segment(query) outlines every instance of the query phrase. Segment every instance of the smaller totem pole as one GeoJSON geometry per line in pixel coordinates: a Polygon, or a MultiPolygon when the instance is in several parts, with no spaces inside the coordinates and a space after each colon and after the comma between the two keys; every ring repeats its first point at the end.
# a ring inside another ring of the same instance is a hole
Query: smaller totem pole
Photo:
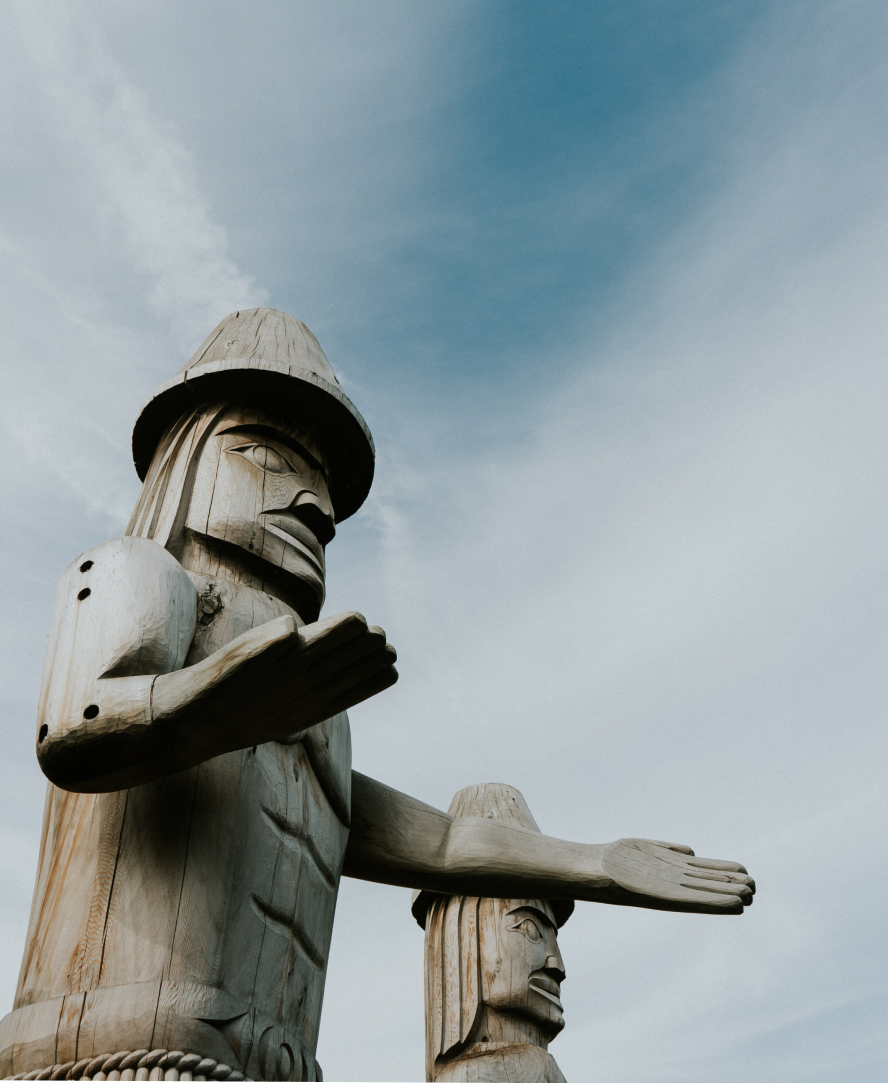
{"type": "MultiPolygon", "coordinates": [[[[566,976],[556,933],[574,910],[573,900],[445,896],[423,891],[414,893],[412,912],[425,931],[426,1079],[438,1083],[566,1083],[547,1046],[565,1026],[559,988],[566,976]]],[[[498,820],[536,833],[540,831],[521,793],[509,785],[491,783],[468,787],[455,794],[448,813],[456,818],[475,817],[498,820]]]]}

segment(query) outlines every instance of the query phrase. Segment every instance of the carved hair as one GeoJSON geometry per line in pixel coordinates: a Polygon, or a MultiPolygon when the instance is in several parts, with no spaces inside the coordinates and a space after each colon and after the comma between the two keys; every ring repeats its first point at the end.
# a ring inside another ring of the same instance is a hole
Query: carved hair
{"type": "Polygon", "coordinates": [[[479,911],[492,906],[493,900],[462,896],[436,898],[429,910],[426,925],[426,1056],[427,1078],[433,1080],[435,1064],[438,1058],[447,1058],[460,1051],[470,1038],[481,1014],[481,971],[479,921],[487,917],[479,911]]]}
{"type": "MultiPolygon", "coordinates": [[[[184,547],[184,530],[201,455],[220,418],[232,409],[231,399],[199,404],[177,418],[166,430],[153,456],[140,494],[126,530],[126,535],[148,538],[157,542],[179,559],[184,547]]],[[[257,415],[276,424],[283,420],[274,406],[254,397],[250,402],[257,415]]],[[[305,417],[295,407],[288,409],[285,423],[307,425],[305,417]]]]}
{"type": "Polygon", "coordinates": [[[227,409],[223,404],[211,407],[201,405],[185,413],[168,427],[154,455],[139,497],[126,530],[127,535],[153,539],[179,558],[185,521],[201,453],[219,417],[227,409]]]}
{"type": "Polygon", "coordinates": [[[511,899],[456,896],[447,897],[437,896],[429,905],[426,922],[425,969],[426,1066],[428,1079],[434,1079],[436,1065],[457,1056],[468,1046],[480,1039],[478,1033],[485,993],[485,971],[489,981],[509,946],[501,941],[504,915],[523,906],[540,910],[555,924],[555,913],[549,901],[534,899],[511,899]],[[493,933],[493,940],[485,938],[487,956],[482,955],[482,927],[493,933]],[[491,957],[495,940],[495,957],[491,957]]]}

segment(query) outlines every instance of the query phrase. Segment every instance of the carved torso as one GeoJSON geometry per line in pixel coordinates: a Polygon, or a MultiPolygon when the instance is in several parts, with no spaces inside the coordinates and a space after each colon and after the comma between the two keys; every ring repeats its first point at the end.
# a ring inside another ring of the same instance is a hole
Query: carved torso
{"type": "Polygon", "coordinates": [[[480,1080],[486,1083],[567,1083],[553,1056],[538,1046],[530,1043],[502,1042],[474,1043],[459,1056],[450,1061],[436,1072],[435,1083],[475,1083],[480,1080]]]}
{"type": "MultiPolygon", "coordinates": [[[[164,1048],[199,1053],[230,1065],[257,1079],[319,1079],[314,1058],[338,884],[348,835],[351,755],[348,717],[343,713],[285,743],[273,742],[221,756],[157,782],[107,794],[79,794],[48,787],[37,882],[14,1012],[0,1024],[3,1075],[120,1050],[164,1048]]],[[[223,579],[191,574],[197,594],[197,626],[186,664],[199,662],[248,629],[294,611],[266,593],[223,579]]],[[[87,555],[99,564],[104,546],[87,555]]]]}

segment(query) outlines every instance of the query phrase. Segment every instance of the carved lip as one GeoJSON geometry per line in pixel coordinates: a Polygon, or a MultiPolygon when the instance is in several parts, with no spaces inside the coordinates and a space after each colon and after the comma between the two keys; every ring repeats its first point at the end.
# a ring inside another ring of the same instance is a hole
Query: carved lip
{"type": "Polygon", "coordinates": [[[552,979],[542,975],[532,975],[529,981],[529,987],[553,1003],[561,1010],[563,1010],[563,1006],[557,994],[560,992],[560,985],[552,979]]]}
{"type": "Polygon", "coordinates": [[[284,512],[262,512],[266,529],[297,549],[317,570],[323,579],[325,575],[325,561],[324,550],[311,530],[292,514],[284,512]]]}

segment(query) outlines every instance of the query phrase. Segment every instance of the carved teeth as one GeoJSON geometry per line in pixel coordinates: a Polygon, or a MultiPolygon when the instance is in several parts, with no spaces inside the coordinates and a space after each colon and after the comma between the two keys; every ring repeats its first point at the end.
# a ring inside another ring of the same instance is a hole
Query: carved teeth
{"type": "Polygon", "coordinates": [[[563,1010],[563,1004],[557,996],[543,988],[532,979],[528,984],[534,990],[549,1000],[559,1008],[563,1010]]]}
{"type": "Polygon", "coordinates": [[[319,554],[309,545],[307,540],[304,536],[306,531],[294,522],[289,522],[282,517],[277,517],[272,521],[266,522],[265,529],[279,537],[287,543],[295,548],[324,576],[324,562],[323,553],[319,554]]]}

